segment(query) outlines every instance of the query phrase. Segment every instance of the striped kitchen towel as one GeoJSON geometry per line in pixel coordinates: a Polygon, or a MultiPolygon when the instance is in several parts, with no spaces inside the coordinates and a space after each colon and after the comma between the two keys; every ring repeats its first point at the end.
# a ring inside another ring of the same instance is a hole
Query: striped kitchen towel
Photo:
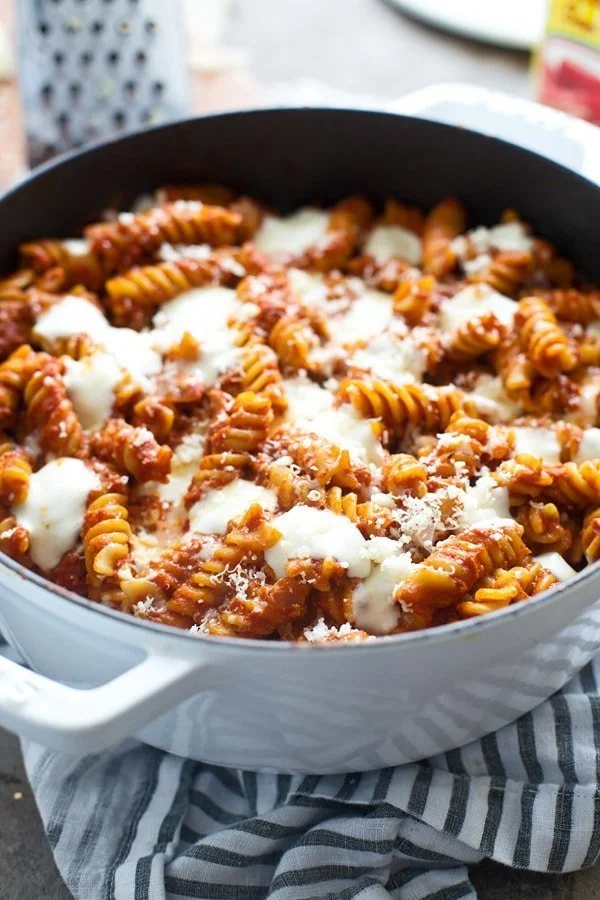
{"type": "Polygon", "coordinates": [[[600,658],[563,689],[531,713],[483,740],[416,764],[366,773],[336,776],[268,775],[232,770],[186,760],[131,741],[108,752],[77,758],[63,756],[30,743],[23,744],[26,766],[57,864],[76,900],[181,900],[189,898],[240,900],[317,898],[375,900],[392,897],[404,900],[453,900],[476,897],[467,868],[487,857],[510,866],[546,872],[564,872],[592,865],[600,853],[600,658]]]}

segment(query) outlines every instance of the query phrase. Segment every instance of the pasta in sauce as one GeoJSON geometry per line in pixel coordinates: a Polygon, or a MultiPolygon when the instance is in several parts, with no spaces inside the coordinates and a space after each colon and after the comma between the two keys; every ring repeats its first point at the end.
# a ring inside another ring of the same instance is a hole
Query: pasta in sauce
{"type": "Polygon", "coordinates": [[[493,227],[468,228],[466,210],[453,198],[424,213],[390,198],[379,213],[362,197],[350,197],[328,210],[306,207],[285,217],[218,185],[167,185],[136,211],[116,214],[88,227],[81,238],[39,240],[22,245],[20,269],[0,282],[0,549],[60,586],[134,616],[200,633],[318,643],[356,641],[458,621],[529,599],[600,557],[600,292],[509,209],[493,227]]]}

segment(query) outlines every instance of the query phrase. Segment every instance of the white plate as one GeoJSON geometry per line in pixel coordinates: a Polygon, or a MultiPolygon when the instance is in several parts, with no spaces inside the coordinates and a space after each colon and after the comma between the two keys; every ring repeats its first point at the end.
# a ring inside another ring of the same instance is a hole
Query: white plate
{"type": "Polygon", "coordinates": [[[473,39],[516,49],[529,50],[538,43],[542,34],[546,12],[546,4],[545,0],[468,0],[388,0],[386,1],[412,16],[429,24],[473,39]]]}

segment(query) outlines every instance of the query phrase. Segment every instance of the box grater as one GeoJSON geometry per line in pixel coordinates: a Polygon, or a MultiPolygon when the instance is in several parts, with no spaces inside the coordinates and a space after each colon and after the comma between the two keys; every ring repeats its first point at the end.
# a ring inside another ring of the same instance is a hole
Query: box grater
{"type": "Polygon", "coordinates": [[[34,166],[65,150],[81,146],[86,142],[184,116],[190,110],[190,90],[187,67],[187,50],[180,0],[18,0],[19,38],[19,78],[29,163],[34,166]]]}

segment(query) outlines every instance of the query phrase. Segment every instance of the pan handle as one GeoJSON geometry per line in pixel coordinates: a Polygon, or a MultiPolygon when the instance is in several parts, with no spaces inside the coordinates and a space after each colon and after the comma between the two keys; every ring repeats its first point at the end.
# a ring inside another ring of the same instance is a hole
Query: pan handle
{"type": "Polygon", "coordinates": [[[0,725],[22,737],[32,739],[54,750],[79,754],[101,750],[122,740],[187,698],[198,689],[200,672],[208,668],[207,662],[199,657],[199,647],[195,647],[193,657],[183,658],[149,647],[146,656],[140,663],[103,685],[88,690],[69,687],[23,667],[14,661],[0,656],[0,725]]]}

